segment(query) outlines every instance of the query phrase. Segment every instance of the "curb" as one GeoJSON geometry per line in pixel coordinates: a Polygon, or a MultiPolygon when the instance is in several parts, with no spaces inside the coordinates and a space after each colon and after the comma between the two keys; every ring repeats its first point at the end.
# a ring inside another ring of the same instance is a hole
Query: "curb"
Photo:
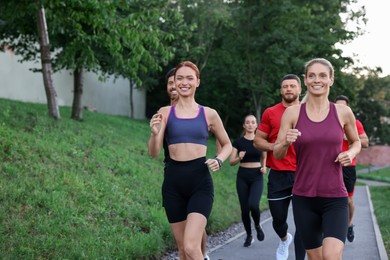
{"type": "Polygon", "coordinates": [[[387,252],[386,251],[384,245],[383,238],[382,238],[378,223],[377,222],[376,215],[375,217],[373,205],[371,199],[371,195],[369,190],[369,186],[366,186],[366,190],[368,198],[369,206],[375,234],[377,244],[380,257],[381,260],[388,260],[387,252]]]}

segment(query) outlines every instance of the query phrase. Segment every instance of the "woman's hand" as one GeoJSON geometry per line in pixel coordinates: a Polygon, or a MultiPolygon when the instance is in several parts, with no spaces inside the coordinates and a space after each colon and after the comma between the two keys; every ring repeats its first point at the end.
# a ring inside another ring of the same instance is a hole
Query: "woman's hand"
{"type": "Polygon", "coordinates": [[[349,151],[345,151],[345,152],[340,153],[336,159],[335,162],[339,162],[342,166],[347,166],[351,164],[354,157],[349,151]]]}
{"type": "Polygon", "coordinates": [[[150,126],[152,135],[158,135],[159,131],[160,133],[162,121],[163,117],[161,113],[157,113],[153,115],[150,121],[150,126]]]}
{"type": "Polygon", "coordinates": [[[286,133],[286,136],[284,145],[287,146],[288,146],[293,143],[297,140],[300,135],[301,137],[301,132],[297,129],[288,129],[286,133]]]}
{"type": "Polygon", "coordinates": [[[218,171],[221,168],[222,164],[221,166],[217,159],[213,158],[215,159],[208,159],[205,163],[212,172],[218,171]]]}
{"type": "Polygon", "coordinates": [[[241,161],[244,157],[246,153],[246,151],[240,151],[238,155],[240,160],[241,161]]]}

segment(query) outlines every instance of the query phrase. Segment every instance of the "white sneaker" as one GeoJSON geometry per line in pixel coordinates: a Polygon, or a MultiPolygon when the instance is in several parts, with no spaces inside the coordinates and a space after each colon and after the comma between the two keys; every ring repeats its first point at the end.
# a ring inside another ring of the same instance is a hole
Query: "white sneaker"
{"type": "Polygon", "coordinates": [[[209,256],[206,254],[206,257],[205,255],[204,260],[210,260],[209,256]]]}
{"type": "Polygon", "coordinates": [[[276,259],[279,260],[287,260],[289,255],[289,246],[291,243],[293,239],[291,234],[289,233],[287,233],[287,239],[284,241],[281,240],[277,249],[276,254],[276,259]]]}

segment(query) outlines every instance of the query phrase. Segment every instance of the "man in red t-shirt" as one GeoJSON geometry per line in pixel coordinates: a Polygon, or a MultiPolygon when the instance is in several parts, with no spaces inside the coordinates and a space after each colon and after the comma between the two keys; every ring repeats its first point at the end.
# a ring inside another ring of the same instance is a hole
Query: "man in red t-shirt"
{"type": "MultiPolygon", "coordinates": [[[[354,189],[357,177],[356,172],[356,158],[354,158],[352,162],[349,166],[342,166],[344,183],[346,187],[348,194],[349,221],[349,225],[347,233],[347,238],[349,242],[353,242],[354,238],[353,221],[354,211],[355,209],[353,199],[354,189]]],[[[356,119],[356,125],[362,148],[367,148],[369,141],[362,124],[359,120],[356,119]]],[[[343,95],[341,95],[336,97],[335,102],[337,104],[343,104],[349,106],[349,98],[343,95]]],[[[342,152],[348,150],[349,145],[348,140],[344,139],[342,148],[342,152]]]]}
{"type": "MultiPolygon", "coordinates": [[[[296,154],[292,145],[289,146],[286,156],[281,160],[276,160],[273,154],[273,147],[278,135],[282,116],[287,107],[299,104],[299,96],[301,92],[301,82],[299,76],[292,74],[288,74],[283,77],[281,81],[280,90],[282,101],[275,105],[266,109],[263,114],[257,130],[254,141],[254,145],[258,150],[267,151],[267,157],[266,166],[270,169],[268,179],[268,196],[269,207],[273,220],[273,227],[275,231],[280,238],[279,246],[276,252],[276,259],[288,259],[288,248],[292,240],[292,235],[287,232],[288,228],[287,220],[288,210],[292,196],[292,190],[294,182],[294,177],[296,169],[296,154]]],[[[294,242],[295,248],[295,259],[300,260],[305,258],[305,249],[296,231],[294,242]]]]}

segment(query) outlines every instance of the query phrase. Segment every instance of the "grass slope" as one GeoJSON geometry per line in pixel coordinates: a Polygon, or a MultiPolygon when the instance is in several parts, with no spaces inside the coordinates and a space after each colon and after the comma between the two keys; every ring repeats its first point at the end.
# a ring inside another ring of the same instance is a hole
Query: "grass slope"
{"type": "MultiPolygon", "coordinates": [[[[163,179],[162,152],[158,159],[152,159],[147,153],[147,142],[150,132],[148,120],[131,120],[125,117],[100,114],[84,111],[84,122],[78,122],[70,119],[70,108],[60,108],[62,120],[55,121],[48,117],[46,105],[24,103],[0,99],[0,234],[0,247],[2,258],[9,259],[57,259],[61,258],[72,259],[80,258],[157,259],[167,250],[174,247],[173,239],[161,202],[161,186],[163,179]]],[[[230,167],[226,162],[222,170],[213,174],[215,189],[215,198],[213,210],[207,228],[209,233],[217,232],[240,220],[240,213],[235,185],[236,167],[230,167]]],[[[211,139],[207,156],[212,157],[215,153],[215,141],[211,139]]],[[[266,186],[261,205],[262,210],[266,207],[266,186]]]]}

